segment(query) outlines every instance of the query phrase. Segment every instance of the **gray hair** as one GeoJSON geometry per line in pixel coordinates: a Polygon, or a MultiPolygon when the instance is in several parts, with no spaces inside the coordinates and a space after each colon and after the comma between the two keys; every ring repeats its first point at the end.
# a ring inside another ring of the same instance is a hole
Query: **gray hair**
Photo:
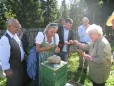
{"type": "Polygon", "coordinates": [[[89,23],[89,19],[86,17],[85,16],[82,20],[82,21],[87,20],[89,23]]]}
{"type": "Polygon", "coordinates": [[[95,35],[97,34],[101,36],[103,35],[102,27],[98,25],[94,24],[93,24],[89,26],[86,31],[88,32],[86,33],[91,33],[95,35]]]}
{"type": "Polygon", "coordinates": [[[53,28],[57,30],[58,29],[58,25],[55,23],[49,23],[44,30],[44,34],[45,33],[51,28],[53,28]]]}
{"type": "Polygon", "coordinates": [[[19,20],[15,19],[8,19],[8,22],[7,20],[6,25],[11,25],[12,23],[16,23],[14,22],[19,20]]]}

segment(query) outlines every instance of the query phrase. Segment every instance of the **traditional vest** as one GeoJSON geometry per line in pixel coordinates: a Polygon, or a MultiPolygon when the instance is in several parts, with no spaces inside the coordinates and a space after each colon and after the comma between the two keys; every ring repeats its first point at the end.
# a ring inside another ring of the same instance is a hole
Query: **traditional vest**
{"type": "Polygon", "coordinates": [[[15,68],[19,68],[17,67],[21,66],[21,54],[19,45],[14,38],[11,38],[8,34],[7,32],[5,35],[9,40],[9,43],[11,47],[10,50],[10,60],[9,58],[10,68],[12,69],[15,68]]]}

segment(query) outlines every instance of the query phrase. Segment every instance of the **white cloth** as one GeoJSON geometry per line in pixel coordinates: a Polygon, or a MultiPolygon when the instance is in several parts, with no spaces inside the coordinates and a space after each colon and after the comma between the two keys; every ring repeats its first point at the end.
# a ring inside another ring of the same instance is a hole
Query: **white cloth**
{"type": "MultiPolygon", "coordinates": [[[[65,26],[64,28],[64,41],[67,42],[68,42],[68,38],[69,30],[65,29],[65,26]]],[[[64,45],[62,50],[63,52],[67,52],[68,48],[67,50],[68,46],[69,45],[64,45]]]]}
{"type": "MultiPolygon", "coordinates": [[[[10,56],[11,52],[10,54],[10,47],[11,49],[8,38],[6,36],[2,36],[0,43],[0,59],[2,64],[1,65],[3,70],[6,70],[10,68],[10,65],[9,60],[10,56]]],[[[16,33],[15,35],[14,35],[7,30],[7,32],[10,37],[15,39],[19,45],[21,54],[21,62],[24,58],[24,51],[21,45],[21,42],[16,33]]]]}
{"type": "MultiPolygon", "coordinates": [[[[37,41],[34,43],[41,44],[42,44],[43,40],[44,40],[44,36],[45,36],[45,40],[47,43],[47,36],[41,32],[38,32],[38,33],[35,39],[37,41]]],[[[59,41],[59,37],[57,33],[55,33],[56,46],[57,44],[58,46],[59,41]]],[[[54,38],[52,36],[52,42],[49,44],[54,44],[54,38]]]]}

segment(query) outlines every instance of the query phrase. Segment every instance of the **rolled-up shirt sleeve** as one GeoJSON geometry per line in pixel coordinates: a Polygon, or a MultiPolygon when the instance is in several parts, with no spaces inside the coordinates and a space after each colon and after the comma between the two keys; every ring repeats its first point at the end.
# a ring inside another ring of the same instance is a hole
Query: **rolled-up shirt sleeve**
{"type": "Polygon", "coordinates": [[[1,66],[4,71],[5,70],[10,69],[10,65],[9,61],[10,55],[10,46],[8,38],[5,36],[4,35],[1,39],[0,44],[0,50],[1,54],[0,52],[1,56],[0,54],[1,66]]]}
{"type": "Polygon", "coordinates": [[[44,39],[44,34],[42,32],[38,32],[38,33],[35,39],[35,43],[39,44],[43,44],[42,43],[44,39]]]}

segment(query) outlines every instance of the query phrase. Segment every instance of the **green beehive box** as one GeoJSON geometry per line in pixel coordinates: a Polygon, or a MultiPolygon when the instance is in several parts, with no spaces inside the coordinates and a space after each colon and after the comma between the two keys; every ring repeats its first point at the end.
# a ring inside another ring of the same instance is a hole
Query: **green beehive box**
{"type": "Polygon", "coordinates": [[[58,67],[54,67],[53,64],[46,63],[48,62],[46,61],[42,63],[41,63],[40,67],[40,71],[41,81],[43,86],[64,86],[66,84],[67,78],[67,62],[61,61],[61,62],[58,67]]]}
{"type": "Polygon", "coordinates": [[[42,86],[65,86],[65,85],[67,81],[67,76],[66,75],[59,78],[59,79],[54,82],[48,79],[42,78],[44,77],[41,78],[42,86]]]}

